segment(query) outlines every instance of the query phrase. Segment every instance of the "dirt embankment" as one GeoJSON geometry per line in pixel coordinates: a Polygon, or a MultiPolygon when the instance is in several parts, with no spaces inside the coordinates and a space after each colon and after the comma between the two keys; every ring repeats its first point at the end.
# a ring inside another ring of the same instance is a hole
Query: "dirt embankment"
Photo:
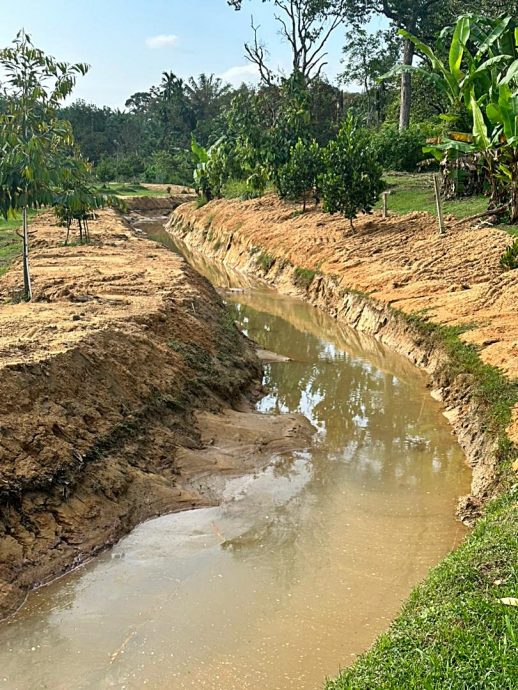
{"type": "Polygon", "coordinates": [[[20,283],[21,267],[17,263],[0,281],[0,452],[0,618],[22,602],[26,590],[55,576],[116,540],[142,520],[158,514],[211,503],[215,498],[198,492],[190,480],[202,474],[243,472],[268,458],[270,453],[302,446],[309,439],[310,426],[296,416],[280,418],[263,429],[247,402],[258,388],[261,372],[252,344],[239,333],[215,290],[177,255],[137,235],[115,212],[103,211],[91,226],[91,245],[63,247],[64,232],[49,215],[40,216],[34,226],[32,261],[34,301],[29,304],[8,303],[20,283]],[[234,433],[226,446],[229,423],[234,433]]]}
{"type": "Polygon", "coordinates": [[[148,184],[142,185],[154,192],[158,192],[159,196],[151,196],[145,197],[139,196],[133,197],[129,196],[123,198],[128,211],[153,212],[153,213],[162,212],[166,213],[171,211],[180,205],[194,200],[196,197],[194,190],[188,188],[175,185],[148,184]]]}
{"type": "MultiPolygon", "coordinates": [[[[336,317],[376,337],[426,370],[431,376],[434,396],[445,401],[446,413],[473,468],[472,496],[464,500],[464,507],[476,505],[494,490],[498,458],[498,439],[487,432],[482,421],[484,404],[474,394],[473,381],[461,372],[451,372],[446,365],[444,352],[405,319],[399,318],[397,312],[426,314],[432,322],[453,326],[469,326],[462,338],[478,347],[483,361],[500,368],[511,379],[518,378],[518,271],[502,273],[498,258],[511,239],[503,231],[459,226],[449,231],[447,237],[439,237],[434,220],[426,212],[384,219],[378,214],[359,218],[353,233],[341,217],[325,215],[316,209],[301,216],[298,206],[281,202],[274,195],[251,201],[217,200],[197,210],[192,203],[179,207],[172,215],[168,230],[191,247],[249,273],[262,275],[283,291],[298,293],[336,317]]],[[[508,432],[513,441],[518,441],[518,412],[508,432]]]]}

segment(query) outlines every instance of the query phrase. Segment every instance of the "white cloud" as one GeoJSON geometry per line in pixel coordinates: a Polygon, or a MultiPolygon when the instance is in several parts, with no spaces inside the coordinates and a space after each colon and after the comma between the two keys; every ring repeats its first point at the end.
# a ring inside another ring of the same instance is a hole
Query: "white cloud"
{"type": "Polygon", "coordinates": [[[158,49],[169,46],[173,46],[177,44],[178,40],[178,36],[171,34],[168,35],[164,34],[146,38],[146,45],[151,49],[158,49]]]}
{"type": "Polygon", "coordinates": [[[244,82],[257,80],[259,76],[257,67],[252,64],[247,64],[249,65],[235,66],[230,68],[218,76],[225,82],[227,82],[234,86],[239,86],[244,82]]]}

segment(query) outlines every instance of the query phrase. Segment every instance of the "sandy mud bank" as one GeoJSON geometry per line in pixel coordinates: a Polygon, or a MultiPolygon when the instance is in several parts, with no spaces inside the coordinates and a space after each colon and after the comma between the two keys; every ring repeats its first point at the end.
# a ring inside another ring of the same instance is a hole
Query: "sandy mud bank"
{"type": "Polygon", "coordinates": [[[34,302],[13,304],[20,279],[20,266],[16,263],[0,282],[0,480],[0,618],[21,604],[27,591],[81,562],[151,516],[218,501],[217,484],[192,480],[216,474],[239,474],[266,462],[276,452],[305,446],[312,432],[309,422],[293,414],[267,425],[251,411],[250,401],[259,392],[261,367],[252,344],[239,333],[215,290],[177,255],[138,235],[115,212],[105,210],[91,226],[92,242],[85,246],[63,246],[64,232],[48,214],[35,220],[32,259],[34,302]],[[234,434],[228,443],[229,422],[234,434]]]}

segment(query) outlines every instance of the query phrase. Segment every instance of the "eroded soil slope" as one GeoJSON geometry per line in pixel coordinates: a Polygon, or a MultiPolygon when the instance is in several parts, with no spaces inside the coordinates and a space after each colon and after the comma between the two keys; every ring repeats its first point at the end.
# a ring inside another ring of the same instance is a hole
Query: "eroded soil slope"
{"type": "Polygon", "coordinates": [[[0,281],[0,491],[0,618],[21,602],[26,590],[56,575],[115,540],[141,520],[168,511],[204,504],[214,500],[190,487],[191,476],[212,472],[242,472],[268,456],[270,441],[274,451],[293,447],[308,440],[310,427],[298,418],[289,416],[257,434],[247,400],[260,383],[260,366],[251,343],[241,336],[213,288],[177,255],[137,235],[115,212],[105,210],[91,226],[92,243],[87,246],[63,246],[64,232],[49,215],[40,216],[33,225],[32,262],[34,300],[31,304],[9,302],[19,289],[21,265],[16,264],[0,281]],[[245,453],[223,447],[230,414],[234,448],[240,439],[247,445],[245,453]],[[202,427],[210,421],[211,439],[202,427]],[[224,409],[223,422],[218,426],[217,415],[224,409]]]}
{"type": "MultiPolygon", "coordinates": [[[[374,299],[408,313],[423,312],[435,322],[455,326],[470,326],[461,338],[478,346],[483,361],[499,367],[512,379],[518,378],[518,271],[502,272],[499,265],[500,256],[511,239],[505,232],[491,228],[476,228],[469,225],[450,226],[445,237],[439,236],[435,220],[426,213],[415,213],[402,217],[393,215],[384,220],[379,214],[357,218],[354,233],[343,218],[322,213],[317,209],[301,215],[299,206],[280,201],[272,194],[256,201],[218,200],[196,210],[193,205],[185,205],[176,210],[173,217],[183,223],[205,229],[206,244],[211,241],[219,248],[219,255],[226,248],[225,259],[236,265],[254,265],[260,271],[288,260],[294,266],[334,276],[341,288],[367,293],[374,299]]],[[[518,441],[518,410],[510,434],[518,441]]]]}

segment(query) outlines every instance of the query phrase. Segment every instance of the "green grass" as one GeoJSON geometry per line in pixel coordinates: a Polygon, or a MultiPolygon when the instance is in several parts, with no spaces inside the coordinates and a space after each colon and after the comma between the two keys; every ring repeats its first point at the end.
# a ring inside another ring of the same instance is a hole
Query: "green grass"
{"type": "Polygon", "coordinates": [[[150,189],[138,183],[127,183],[111,182],[104,184],[98,184],[98,190],[102,193],[111,194],[122,197],[140,196],[145,197],[163,197],[167,196],[167,191],[163,190],[150,189]]]}
{"type": "MultiPolygon", "coordinates": [[[[22,244],[21,239],[15,232],[21,227],[21,218],[17,218],[6,220],[0,217],[0,275],[3,275],[9,268],[11,264],[21,253],[22,244]]],[[[29,211],[29,219],[33,218],[37,213],[37,211],[29,211]]]]}
{"type": "Polygon", "coordinates": [[[309,269],[299,268],[301,267],[295,267],[294,272],[294,276],[293,281],[295,285],[302,288],[307,290],[311,284],[316,275],[317,275],[317,271],[309,269]]]}
{"type": "Polygon", "coordinates": [[[500,452],[500,469],[503,475],[508,468],[511,460],[515,459],[517,452],[508,439],[506,430],[511,422],[513,409],[518,403],[518,381],[508,379],[498,368],[483,362],[476,347],[461,340],[459,336],[475,326],[463,326],[453,327],[436,324],[427,320],[425,316],[418,314],[407,315],[399,312],[405,320],[413,324],[420,332],[433,339],[443,347],[448,356],[448,361],[445,365],[445,373],[449,381],[458,376],[468,375],[472,378],[473,384],[472,396],[481,405],[483,429],[498,441],[500,452]]]}
{"type": "Polygon", "coordinates": [[[222,194],[223,198],[230,199],[234,199],[239,198],[244,199],[248,198],[249,191],[245,180],[241,180],[231,179],[225,183],[222,190],[222,194]]]}
{"type": "Polygon", "coordinates": [[[472,381],[474,398],[482,407],[482,423],[485,429],[498,443],[500,497],[488,505],[486,514],[463,544],[436,567],[413,593],[389,631],[380,637],[372,649],[361,657],[354,666],[343,671],[337,679],[327,683],[326,690],[510,690],[518,687],[518,608],[506,606],[499,599],[518,596],[518,486],[510,465],[518,454],[506,434],[514,406],[518,401],[518,382],[509,380],[496,368],[482,362],[476,348],[460,340],[461,333],[469,329],[438,326],[417,315],[401,315],[428,337],[436,339],[446,350],[449,360],[445,367],[446,378],[451,380],[458,375],[468,375],[472,381]]]}
{"type": "Polygon", "coordinates": [[[342,672],[338,679],[327,683],[326,690],[515,690],[518,678],[518,609],[502,604],[500,598],[518,596],[518,565],[516,556],[518,552],[518,500],[514,491],[489,504],[487,513],[462,545],[431,572],[426,581],[415,590],[400,615],[386,634],[382,635],[372,650],[361,657],[353,667],[342,672]]]}
{"type": "MultiPolygon", "coordinates": [[[[388,197],[388,207],[390,211],[400,214],[404,214],[416,211],[426,211],[436,216],[436,209],[432,175],[428,172],[418,174],[388,175],[384,178],[387,184],[387,189],[392,192],[388,197]]],[[[447,201],[443,201],[444,215],[451,215],[460,220],[460,219],[483,212],[487,210],[488,199],[484,196],[477,196],[447,201]]],[[[381,201],[377,205],[381,209],[381,201]]]]}
{"type": "Polygon", "coordinates": [[[275,262],[275,257],[267,253],[262,252],[258,256],[256,260],[258,265],[266,274],[270,271],[273,266],[275,262]]]}

